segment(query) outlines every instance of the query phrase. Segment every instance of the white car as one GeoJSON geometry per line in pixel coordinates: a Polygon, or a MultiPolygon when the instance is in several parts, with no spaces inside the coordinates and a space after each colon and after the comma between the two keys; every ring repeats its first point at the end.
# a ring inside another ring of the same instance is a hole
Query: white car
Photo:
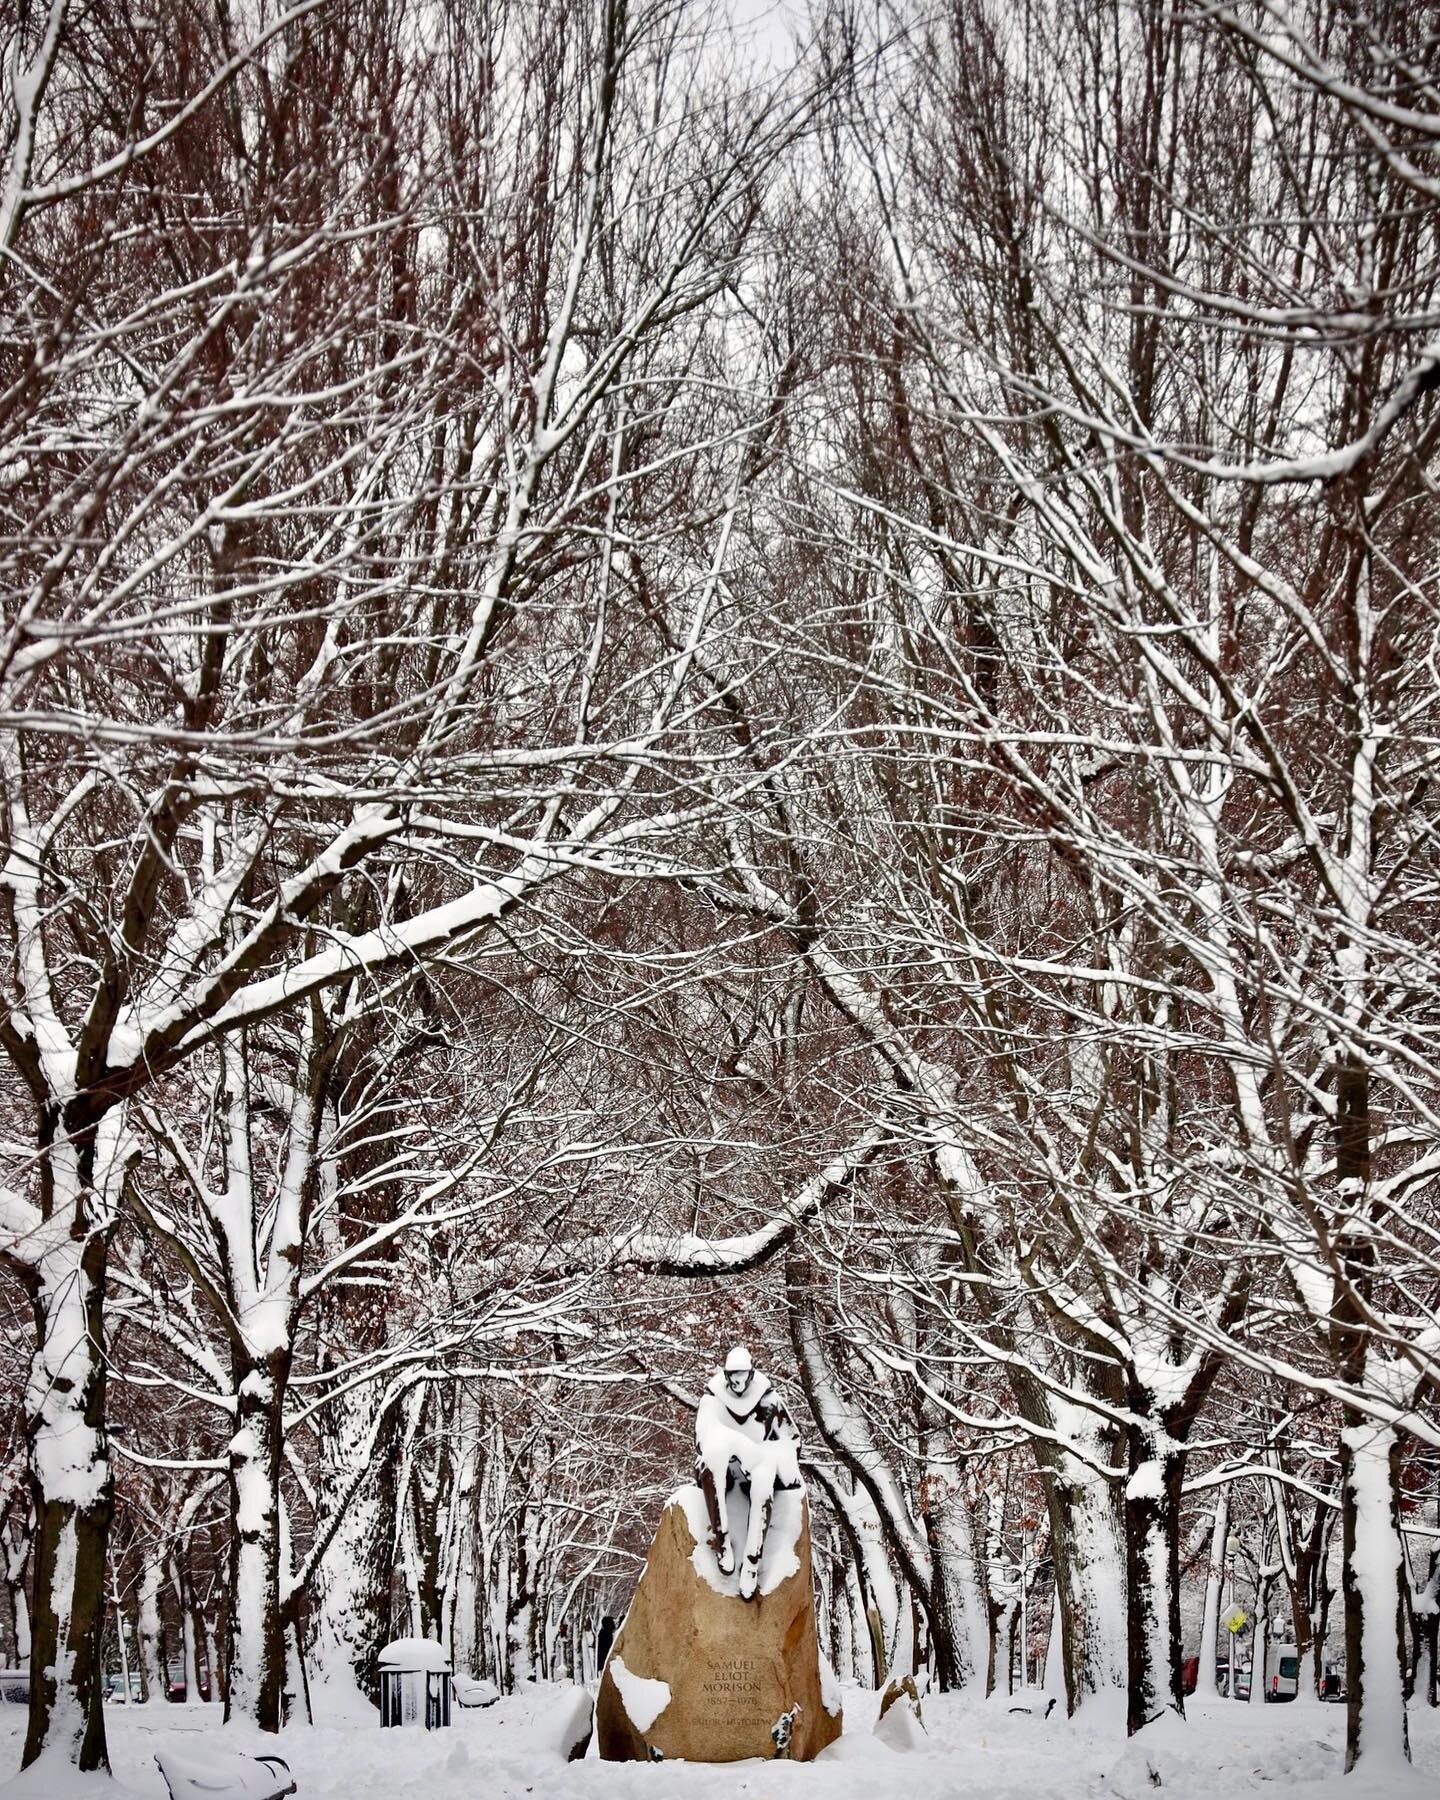
{"type": "Polygon", "coordinates": [[[1298,1646],[1290,1643],[1282,1643],[1275,1646],[1273,1664],[1266,1696],[1267,1701],[1276,1702],[1292,1701],[1297,1697],[1299,1689],[1300,1662],[1298,1646]]]}

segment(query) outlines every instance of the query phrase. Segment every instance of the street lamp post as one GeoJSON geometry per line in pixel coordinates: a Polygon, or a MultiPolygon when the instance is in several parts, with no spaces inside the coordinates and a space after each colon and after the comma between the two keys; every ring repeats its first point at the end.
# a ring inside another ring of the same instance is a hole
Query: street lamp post
{"type": "Polygon", "coordinates": [[[1234,1578],[1235,1560],[1239,1548],[1237,1536],[1231,1532],[1226,1541],[1227,1585],[1227,1616],[1228,1656],[1227,1697],[1233,1700],[1236,1696],[1235,1685],[1235,1660],[1236,1632],[1229,1627],[1229,1617],[1235,1605],[1234,1578]]]}

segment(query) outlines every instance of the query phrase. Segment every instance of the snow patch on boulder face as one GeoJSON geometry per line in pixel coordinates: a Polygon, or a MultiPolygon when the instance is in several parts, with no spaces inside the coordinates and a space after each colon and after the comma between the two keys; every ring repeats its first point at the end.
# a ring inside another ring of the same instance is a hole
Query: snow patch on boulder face
{"type": "Polygon", "coordinates": [[[637,1675],[629,1670],[621,1658],[612,1651],[606,1667],[614,1681],[627,1715],[638,1733],[644,1736],[670,1703],[671,1689],[665,1681],[637,1675]]]}
{"type": "MultiPolygon", "coordinates": [[[[765,1597],[801,1570],[798,1548],[804,1515],[803,1488],[777,1490],[760,1564],[758,1590],[765,1597]]],[[[723,1575],[709,1543],[710,1528],[704,1497],[697,1484],[683,1485],[671,1495],[666,1505],[680,1507],[696,1545],[691,1560],[697,1573],[715,1593],[733,1597],[740,1596],[741,1569],[738,1556],[736,1570],[723,1575]]],[[[738,1486],[728,1494],[726,1509],[732,1545],[744,1545],[749,1530],[749,1502],[738,1486]]]]}

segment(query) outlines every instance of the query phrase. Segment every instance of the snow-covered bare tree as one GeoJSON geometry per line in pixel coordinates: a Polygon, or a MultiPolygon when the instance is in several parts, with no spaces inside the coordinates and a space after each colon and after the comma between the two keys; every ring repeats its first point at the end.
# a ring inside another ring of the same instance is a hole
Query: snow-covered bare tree
{"type": "MultiPolygon", "coordinates": [[[[1397,1513],[1403,1434],[1433,1434],[1426,1408],[1434,1291],[1427,1250],[1433,1150],[1428,952],[1421,922],[1435,839],[1425,807],[1434,711],[1433,539],[1423,520],[1433,480],[1435,288],[1427,240],[1435,112],[1422,23],[1400,9],[1356,12],[1318,2],[1305,8],[1089,5],[1020,19],[977,4],[938,24],[908,20],[899,59],[914,121],[899,144],[876,129],[894,94],[857,67],[854,150],[870,198],[856,207],[874,275],[852,283],[859,446],[843,496],[877,535],[874,683],[909,742],[900,782],[933,846],[895,920],[900,942],[949,967],[997,1074],[1017,1067],[1021,1158],[1052,1179],[1087,1273],[1067,1297],[1047,1261],[1057,1213],[1037,1214],[1013,1245],[1042,1305],[1063,1311],[1124,1378],[1109,1401],[1131,1444],[1124,1477],[1127,1527],[1181,1474],[1183,1429],[1221,1355],[1255,1358],[1245,1330],[1249,1280],[1221,1275],[1258,1252],[1312,1320],[1306,1351],[1258,1360],[1271,1375],[1341,1399],[1350,1764],[1404,1753],[1403,1568],[1397,1513]]],[[[1176,1631],[1146,1651],[1145,1558],[1131,1544],[1130,1720],[1135,1729],[1166,1690],[1179,1705],[1176,1631]]]]}
{"type": "Polygon", "coordinates": [[[105,1427],[106,1258],[141,1144],[135,1112],[154,1085],[203,1049],[358,981],[409,980],[417,962],[485,934],[557,879],[672,832],[691,809],[683,769],[698,743],[689,691],[696,651],[732,625],[720,603],[742,486],[773,415],[761,323],[739,292],[764,219],[767,174],[807,112],[788,90],[733,92],[703,44],[662,8],[448,5],[425,13],[378,3],[71,13],[60,1],[16,39],[5,207],[5,638],[0,650],[8,988],[3,1042],[32,1111],[32,1151],[10,1162],[6,1255],[31,1291],[37,1328],[27,1430],[36,1507],[35,1668],[28,1762],[52,1746],[87,1769],[105,1764],[98,1656],[111,1485],[105,1427]],[[620,544],[649,571],[643,590],[624,574],[620,544]]]}

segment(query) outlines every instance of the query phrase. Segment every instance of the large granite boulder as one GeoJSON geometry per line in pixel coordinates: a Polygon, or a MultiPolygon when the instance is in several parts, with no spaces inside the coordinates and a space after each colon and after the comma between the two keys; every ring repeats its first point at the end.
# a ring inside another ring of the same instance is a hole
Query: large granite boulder
{"type": "MultiPolygon", "coordinates": [[[[603,1759],[726,1762],[755,1757],[809,1760],[841,1733],[839,1686],[819,1652],[813,1596],[808,1506],[802,1490],[777,1493],[755,1598],[741,1600],[737,1575],[722,1576],[710,1549],[703,1497],[697,1487],[680,1488],[666,1505],[633,1600],[603,1671],[596,1708],[599,1753],[603,1759]]],[[[744,1541],[746,1502],[737,1489],[730,1496],[730,1525],[736,1543],[744,1541]]]]}

